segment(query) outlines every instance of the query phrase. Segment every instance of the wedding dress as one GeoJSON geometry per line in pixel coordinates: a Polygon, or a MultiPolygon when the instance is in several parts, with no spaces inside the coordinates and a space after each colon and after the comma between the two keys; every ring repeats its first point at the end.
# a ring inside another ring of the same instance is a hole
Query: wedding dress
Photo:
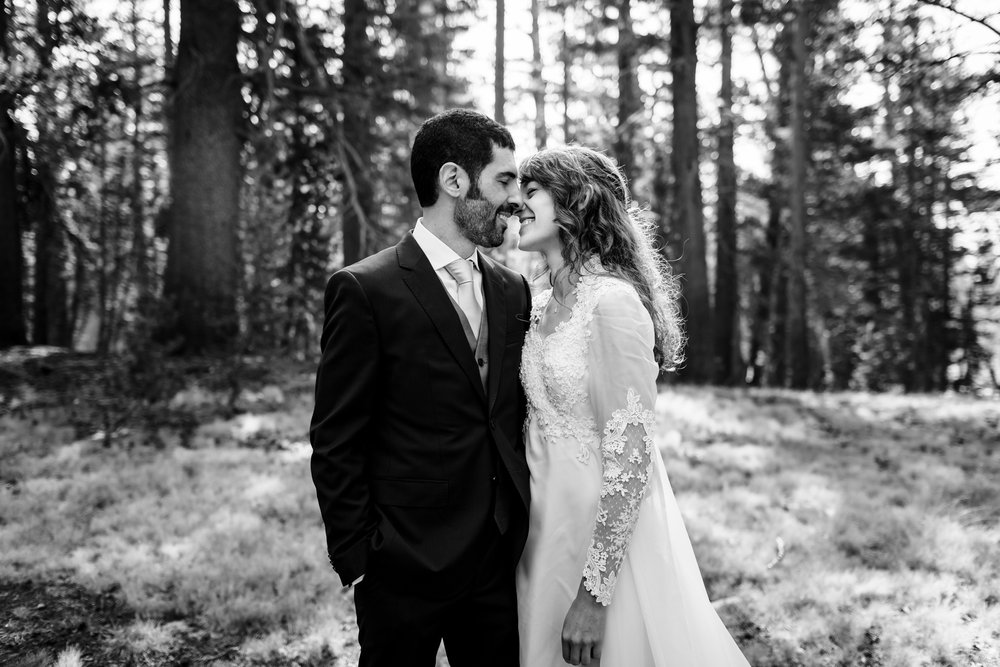
{"type": "Polygon", "coordinates": [[[517,571],[521,667],[563,667],[561,629],[582,577],[587,590],[608,607],[601,665],[605,667],[741,667],[749,665],[711,605],[660,455],[653,441],[657,367],[653,354],[653,324],[633,286],[606,273],[591,259],[577,284],[570,314],[543,333],[557,316],[545,315],[552,290],[537,295],[523,349],[521,375],[529,405],[525,437],[531,480],[530,526],[528,540],[517,571]]]}

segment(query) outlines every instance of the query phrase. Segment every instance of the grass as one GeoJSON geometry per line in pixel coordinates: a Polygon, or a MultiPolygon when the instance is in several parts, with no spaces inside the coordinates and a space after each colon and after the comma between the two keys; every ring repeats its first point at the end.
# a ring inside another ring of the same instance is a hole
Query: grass
{"type": "MultiPolygon", "coordinates": [[[[73,427],[68,409],[23,385],[9,389],[0,406],[32,400],[0,418],[0,663],[20,665],[356,665],[352,601],[329,569],[308,464],[305,430],[311,409],[310,373],[287,371],[248,392],[236,417],[204,409],[227,398],[194,384],[174,398],[174,410],[198,403],[199,425],[181,441],[169,427],[115,434],[110,447],[73,427]]],[[[1000,472],[1000,404],[957,397],[826,394],[679,387],[663,389],[658,404],[658,440],[712,599],[753,666],[845,666],[1000,665],[1000,472]]]]}
{"type": "Polygon", "coordinates": [[[662,394],[659,412],[667,440],[666,461],[713,600],[727,598],[721,614],[738,634],[747,622],[762,629],[742,644],[752,665],[962,665],[1000,665],[1000,493],[995,482],[1000,472],[1000,405],[954,397],[890,396],[683,389],[662,394]]]}

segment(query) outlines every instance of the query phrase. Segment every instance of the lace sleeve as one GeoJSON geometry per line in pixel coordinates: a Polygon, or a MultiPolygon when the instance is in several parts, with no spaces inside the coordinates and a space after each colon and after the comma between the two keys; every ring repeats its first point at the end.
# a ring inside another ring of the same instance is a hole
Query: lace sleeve
{"type": "Polygon", "coordinates": [[[652,439],[654,420],[652,408],[655,402],[658,367],[654,360],[652,322],[634,290],[623,285],[602,295],[597,305],[591,324],[588,358],[590,366],[590,399],[597,425],[603,428],[601,455],[603,481],[595,526],[583,574],[584,585],[600,604],[606,605],[611,602],[620,568],[625,558],[639,514],[640,505],[648,485],[652,459],[656,452],[652,439]]]}

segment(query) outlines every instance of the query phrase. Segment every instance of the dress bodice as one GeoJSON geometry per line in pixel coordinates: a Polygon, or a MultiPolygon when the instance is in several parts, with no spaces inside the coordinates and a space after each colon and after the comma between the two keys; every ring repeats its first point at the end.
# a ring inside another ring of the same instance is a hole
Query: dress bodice
{"type": "Polygon", "coordinates": [[[658,369],[653,353],[653,324],[634,287],[590,262],[576,285],[571,314],[543,335],[545,312],[553,293],[549,289],[536,297],[522,355],[521,376],[529,406],[528,418],[537,420],[549,445],[561,440],[575,445],[580,464],[601,466],[601,495],[583,579],[587,588],[603,604],[609,603],[650,476],[654,448],[652,442],[653,413],[658,369]]]}
{"type": "Polygon", "coordinates": [[[552,297],[552,290],[548,289],[536,297],[533,303],[530,327],[523,347],[521,376],[531,411],[540,421],[548,437],[575,439],[579,444],[578,459],[586,463],[599,446],[600,439],[596,421],[587,404],[589,371],[586,361],[590,326],[597,301],[601,294],[616,288],[628,288],[625,284],[613,278],[585,276],[578,285],[577,298],[569,318],[557,324],[549,334],[543,335],[540,330],[541,319],[552,297]]]}

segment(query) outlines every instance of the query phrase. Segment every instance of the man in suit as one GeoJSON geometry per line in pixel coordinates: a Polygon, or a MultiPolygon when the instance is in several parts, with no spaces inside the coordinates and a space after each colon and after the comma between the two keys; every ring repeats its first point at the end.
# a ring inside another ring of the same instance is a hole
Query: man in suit
{"type": "Polygon", "coordinates": [[[502,241],[508,218],[521,205],[511,134],[499,124],[477,112],[453,109],[427,120],[416,135],[411,154],[411,172],[423,216],[398,244],[337,272],[327,285],[315,408],[311,426],[312,473],[325,526],[330,560],[345,586],[354,586],[362,667],[432,667],[442,640],[453,667],[514,667],[519,663],[514,569],[527,535],[528,479],[522,437],[525,403],[518,376],[522,345],[530,311],[530,294],[525,279],[479,253],[476,246],[496,247],[502,241]]]}

